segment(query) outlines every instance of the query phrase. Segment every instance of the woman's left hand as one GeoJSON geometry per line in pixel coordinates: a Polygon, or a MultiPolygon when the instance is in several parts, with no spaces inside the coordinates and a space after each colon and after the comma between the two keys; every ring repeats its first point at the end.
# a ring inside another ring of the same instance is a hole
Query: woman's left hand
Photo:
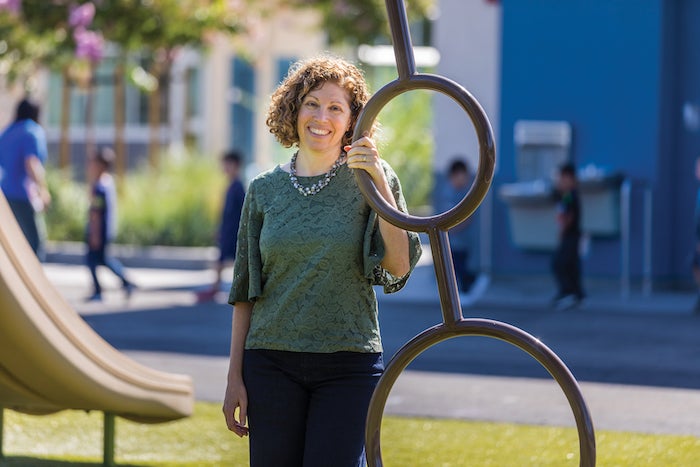
{"type": "Polygon", "coordinates": [[[361,169],[366,171],[372,178],[376,184],[385,180],[385,175],[380,161],[380,157],[374,141],[365,133],[362,137],[351,144],[344,147],[347,155],[347,166],[354,169],[361,169]]]}
{"type": "MultiPolygon", "coordinates": [[[[366,132],[363,137],[343,148],[347,154],[347,164],[350,168],[365,170],[371,177],[378,191],[387,203],[395,209],[398,209],[397,203],[381,163],[378,151],[374,142],[366,132]]],[[[408,236],[405,230],[392,224],[380,217],[379,222],[379,230],[386,246],[384,258],[380,264],[395,277],[402,277],[410,271],[409,246],[408,236]]]]}

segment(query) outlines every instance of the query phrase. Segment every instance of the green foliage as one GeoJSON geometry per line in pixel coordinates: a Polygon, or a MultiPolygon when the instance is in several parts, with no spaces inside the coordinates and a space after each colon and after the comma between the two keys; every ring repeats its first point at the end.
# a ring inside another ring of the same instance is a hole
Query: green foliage
{"type": "Polygon", "coordinates": [[[88,204],[88,190],[85,184],[76,183],[71,178],[69,173],[49,168],[47,172],[47,180],[52,199],[51,205],[46,211],[45,217],[48,228],[48,235],[51,240],[58,241],[82,241],[85,237],[85,233],[88,204]]]}
{"type": "MultiPolygon", "coordinates": [[[[328,41],[332,44],[348,43],[355,44],[372,44],[379,38],[389,38],[389,30],[385,0],[293,0],[293,5],[316,8],[321,12],[324,30],[328,35],[328,41]]],[[[430,9],[437,2],[433,0],[413,0],[405,3],[409,19],[413,20],[425,17],[430,9]]]]}
{"type": "MultiPolygon", "coordinates": [[[[96,27],[110,40],[127,50],[147,50],[151,52],[160,52],[187,45],[198,46],[202,45],[208,32],[219,31],[232,34],[240,32],[244,29],[242,22],[245,16],[240,14],[242,6],[237,7],[224,0],[212,0],[205,2],[198,0],[155,0],[136,2],[132,0],[105,0],[98,3],[95,19],[96,27]]],[[[246,7],[251,2],[241,2],[246,7]]]]}
{"type": "MultiPolygon", "coordinates": [[[[46,20],[48,14],[54,7],[41,1],[42,11],[34,16],[34,21],[28,22],[22,16],[0,10],[0,76],[4,77],[9,83],[18,82],[29,79],[43,66],[55,66],[64,60],[68,50],[72,50],[72,44],[67,46],[68,38],[65,28],[57,26],[49,28],[36,24],[38,20],[46,20]]],[[[35,2],[25,0],[22,7],[31,9],[35,2]]]]}
{"type": "MultiPolygon", "coordinates": [[[[214,245],[217,224],[226,182],[214,158],[199,156],[184,156],[179,160],[170,156],[163,158],[162,166],[158,170],[146,169],[131,173],[118,183],[119,190],[118,203],[118,243],[141,245],[199,246],[214,245]]],[[[88,207],[88,190],[85,184],[75,182],[65,173],[49,169],[48,177],[52,203],[46,214],[47,227],[49,238],[55,241],[84,241],[88,207]]]]}
{"type": "Polygon", "coordinates": [[[5,76],[11,81],[29,77],[44,65],[54,69],[63,68],[75,61],[74,52],[76,44],[68,21],[71,9],[78,5],[94,3],[96,11],[92,28],[101,33],[105,39],[123,52],[138,50],[155,61],[167,61],[172,59],[171,53],[179,47],[188,45],[196,47],[204,45],[208,34],[218,31],[234,35],[244,30],[243,22],[246,16],[242,11],[254,4],[253,0],[242,2],[242,6],[233,6],[225,0],[213,0],[205,2],[198,0],[154,0],[144,1],[124,0],[80,1],[57,0],[23,0],[18,13],[11,13],[0,9],[0,74],[5,76]]]}
{"type": "Polygon", "coordinates": [[[171,156],[162,158],[162,165],[157,169],[148,168],[127,176],[120,186],[119,207],[119,230],[117,242],[126,244],[153,245],[206,246],[214,244],[215,234],[221,202],[225,188],[225,181],[218,168],[217,161],[210,157],[194,156],[184,156],[180,159],[171,156]]]}
{"type": "MultiPolygon", "coordinates": [[[[383,461],[386,465],[420,467],[469,465],[475,466],[579,466],[577,430],[571,428],[549,427],[420,418],[384,417],[381,436],[383,461]]],[[[248,439],[239,439],[226,430],[219,404],[198,402],[193,417],[171,423],[155,425],[140,425],[118,418],[116,433],[116,456],[118,464],[124,466],[203,467],[248,465],[248,439]]],[[[81,466],[91,467],[100,465],[102,416],[99,412],[66,411],[46,416],[30,416],[7,410],[5,417],[5,452],[7,459],[0,464],[51,467],[81,466]]],[[[597,431],[597,464],[603,466],[630,467],[663,467],[700,465],[700,439],[694,436],[660,435],[597,431]]]]}
{"type": "Polygon", "coordinates": [[[410,210],[415,211],[429,205],[433,182],[432,173],[432,155],[434,151],[433,137],[431,126],[432,118],[431,95],[426,91],[416,91],[401,95],[394,99],[382,109],[378,117],[380,124],[379,140],[381,155],[392,165],[400,179],[406,200],[410,210]]]}

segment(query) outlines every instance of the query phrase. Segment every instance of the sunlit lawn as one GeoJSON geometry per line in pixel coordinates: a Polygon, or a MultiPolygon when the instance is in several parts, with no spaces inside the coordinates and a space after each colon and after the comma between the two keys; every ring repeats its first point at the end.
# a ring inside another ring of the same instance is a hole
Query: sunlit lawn
{"type": "MultiPolygon", "coordinates": [[[[388,466],[579,466],[578,437],[575,429],[447,420],[385,417],[382,428],[382,448],[384,464],[388,466]]],[[[226,430],[219,404],[197,403],[194,415],[187,419],[162,425],[140,425],[121,419],[117,419],[116,459],[119,466],[244,466],[248,464],[247,441],[238,439],[226,430]]],[[[6,458],[0,465],[48,467],[83,466],[102,465],[102,414],[68,411],[48,416],[29,416],[5,410],[4,451],[6,458]]],[[[651,435],[598,431],[596,435],[598,466],[700,466],[700,439],[690,436],[651,435]]]]}

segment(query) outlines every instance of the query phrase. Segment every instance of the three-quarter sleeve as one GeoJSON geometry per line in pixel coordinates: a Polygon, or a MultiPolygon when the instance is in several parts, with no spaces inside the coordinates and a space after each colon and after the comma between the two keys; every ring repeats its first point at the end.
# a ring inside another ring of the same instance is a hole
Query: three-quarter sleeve
{"type": "MultiPolygon", "coordinates": [[[[378,223],[378,214],[372,210],[365,231],[363,247],[365,277],[374,285],[379,285],[383,286],[384,293],[393,293],[402,289],[406,283],[411,273],[414,269],[422,253],[421,243],[417,233],[408,231],[410,269],[404,276],[396,277],[381,266],[385,253],[385,249],[378,223]]],[[[382,161],[386,176],[398,208],[402,212],[407,212],[407,206],[402,191],[399,178],[388,164],[382,161]]]]}
{"type": "Polygon", "coordinates": [[[237,239],[236,256],[233,279],[228,302],[233,305],[237,302],[254,302],[262,293],[262,264],[259,241],[262,224],[262,214],[257,207],[255,192],[257,185],[253,182],[246,193],[240,219],[237,239]]]}

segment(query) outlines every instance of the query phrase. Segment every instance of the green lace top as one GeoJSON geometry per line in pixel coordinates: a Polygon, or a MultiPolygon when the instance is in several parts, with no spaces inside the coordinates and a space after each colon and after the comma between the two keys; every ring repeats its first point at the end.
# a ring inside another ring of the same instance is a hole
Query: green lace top
{"type": "MultiPolygon", "coordinates": [[[[378,228],[377,215],[369,207],[356,184],[352,170],[342,164],[336,175],[326,187],[315,195],[306,197],[293,187],[288,174],[278,166],[257,176],[250,184],[244,204],[239,231],[234,276],[228,303],[254,302],[246,345],[246,349],[261,349],[327,353],[341,351],[382,352],[378,320],[377,303],[373,285],[382,285],[386,294],[401,290],[410,273],[397,279],[380,266],[385,247],[378,228]]],[[[400,210],[405,211],[406,207],[398,178],[388,164],[384,162],[384,169],[400,210]]],[[[421,250],[418,234],[409,231],[411,271],[419,259],[421,250]]],[[[308,186],[319,180],[319,177],[299,177],[300,184],[308,186]]]]}

